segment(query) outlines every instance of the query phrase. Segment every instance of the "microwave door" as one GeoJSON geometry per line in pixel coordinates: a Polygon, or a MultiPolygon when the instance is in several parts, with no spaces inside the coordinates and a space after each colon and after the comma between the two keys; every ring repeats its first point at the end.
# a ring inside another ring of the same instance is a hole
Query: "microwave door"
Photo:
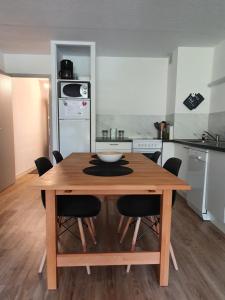
{"type": "Polygon", "coordinates": [[[80,98],[82,96],[81,93],[81,84],[75,83],[77,84],[65,84],[63,87],[62,91],[65,96],[69,97],[80,98]]]}
{"type": "Polygon", "coordinates": [[[60,99],[59,102],[59,119],[63,120],[64,119],[86,119],[90,119],[90,100],[64,99],[60,99]]]}

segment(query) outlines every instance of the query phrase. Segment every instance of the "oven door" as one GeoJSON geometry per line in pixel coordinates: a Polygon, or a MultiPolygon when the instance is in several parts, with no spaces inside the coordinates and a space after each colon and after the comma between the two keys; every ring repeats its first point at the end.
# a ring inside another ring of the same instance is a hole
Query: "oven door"
{"type": "Polygon", "coordinates": [[[88,83],[78,82],[74,83],[70,82],[71,83],[62,82],[61,85],[61,98],[74,98],[85,99],[89,98],[89,87],[88,83]]]}
{"type": "MultiPolygon", "coordinates": [[[[158,148],[147,149],[145,148],[133,148],[133,152],[140,153],[141,153],[147,157],[147,158],[151,159],[153,155],[156,151],[158,151],[162,152],[162,149],[158,148]]],[[[158,161],[158,163],[161,167],[162,163],[162,155],[160,155],[160,157],[158,161]]]]}

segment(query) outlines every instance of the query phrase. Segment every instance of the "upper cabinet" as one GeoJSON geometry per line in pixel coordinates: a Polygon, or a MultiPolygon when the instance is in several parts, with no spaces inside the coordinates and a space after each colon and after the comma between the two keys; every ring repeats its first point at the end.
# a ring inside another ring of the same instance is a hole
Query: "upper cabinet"
{"type": "Polygon", "coordinates": [[[96,58],[95,49],[95,42],[66,41],[51,41],[51,73],[52,93],[51,112],[50,116],[51,120],[50,137],[51,135],[50,144],[50,154],[53,149],[59,149],[58,107],[59,93],[59,82],[64,81],[88,81],[90,86],[91,104],[91,151],[94,152],[95,150],[96,127],[95,108],[95,56],[96,58]],[[71,61],[73,65],[73,69],[72,76],[68,75],[62,76],[61,69],[61,60],[67,60],[71,61]]]}

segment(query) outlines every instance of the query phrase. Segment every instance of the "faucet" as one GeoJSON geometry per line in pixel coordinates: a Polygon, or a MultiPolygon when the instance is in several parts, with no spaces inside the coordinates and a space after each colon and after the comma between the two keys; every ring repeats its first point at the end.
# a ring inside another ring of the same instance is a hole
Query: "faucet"
{"type": "Polygon", "coordinates": [[[220,135],[216,134],[215,136],[207,131],[204,131],[204,133],[205,133],[210,137],[211,137],[212,140],[216,141],[216,143],[219,143],[220,141],[220,135]]]}

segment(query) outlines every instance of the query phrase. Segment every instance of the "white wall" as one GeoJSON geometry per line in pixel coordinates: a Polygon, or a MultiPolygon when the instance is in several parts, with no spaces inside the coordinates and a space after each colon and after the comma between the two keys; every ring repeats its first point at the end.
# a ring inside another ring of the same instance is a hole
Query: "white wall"
{"type": "Polygon", "coordinates": [[[171,62],[169,63],[168,70],[168,76],[167,93],[167,97],[166,114],[174,114],[175,110],[176,97],[176,93],[177,75],[177,63],[178,49],[174,51],[171,58],[171,62]]]}
{"type": "Polygon", "coordinates": [[[97,86],[97,98],[97,113],[101,114],[152,115],[165,115],[166,111],[167,80],[168,60],[167,58],[142,58],[110,57],[97,57],[97,78],[96,82],[97,86]]]}
{"type": "Polygon", "coordinates": [[[15,160],[16,176],[34,167],[34,161],[37,157],[49,154],[48,153],[47,121],[48,103],[48,90],[43,85],[46,81],[33,78],[12,78],[12,94],[13,110],[14,132],[15,160]]]}
{"type": "Polygon", "coordinates": [[[225,76],[225,40],[224,41],[217,45],[214,49],[214,55],[213,66],[212,77],[211,81],[213,81],[225,76]]]}
{"type": "Polygon", "coordinates": [[[176,113],[190,113],[189,109],[184,106],[183,102],[186,98],[191,92],[196,93],[200,93],[204,96],[205,100],[195,109],[191,113],[209,113],[210,88],[207,86],[211,79],[212,66],[213,60],[213,48],[209,47],[179,47],[178,50],[177,80],[176,99],[176,107],[175,109],[176,113]]]}
{"type": "Polygon", "coordinates": [[[5,72],[9,73],[18,74],[31,74],[46,75],[50,74],[50,55],[39,55],[19,54],[4,54],[4,58],[5,72]]]}
{"type": "Polygon", "coordinates": [[[179,139],[192,139],[201,138],[203,131],[208,129],[208,120],[210,100],[210,88],[207,86],[211,79],[211,75],[213,62],[213,47],[179,47],[178,50],[173,53],[173,60],[171,65],[169,65],[168,80],[167,111],[167,120],[174,123],[174,138],[179,139]],[[190,93],[201,93],[205,99],[195,110],[189,110],[183,103],[190,93]],[[168,117],[169,114],[174,114],[173,118],[168,117]]]}
{"type": "MultiPolygon", "coordinates": [[[[211,81],[213,81],[221,78],[225,76],[225,41],[224,41],[218,45],[214,50],[213,68],[211,81]]],[[[221,83],[223,84],[216,85],[211,87],[211,94],[210,109],[210,113],[225,111],[225,83],[221,83]]]]}
{"type": "Polygon", "coordinates": [[[4,57],[2,52],[0,50],[0,70],[3,71],[4,71],[4,57]]]}

